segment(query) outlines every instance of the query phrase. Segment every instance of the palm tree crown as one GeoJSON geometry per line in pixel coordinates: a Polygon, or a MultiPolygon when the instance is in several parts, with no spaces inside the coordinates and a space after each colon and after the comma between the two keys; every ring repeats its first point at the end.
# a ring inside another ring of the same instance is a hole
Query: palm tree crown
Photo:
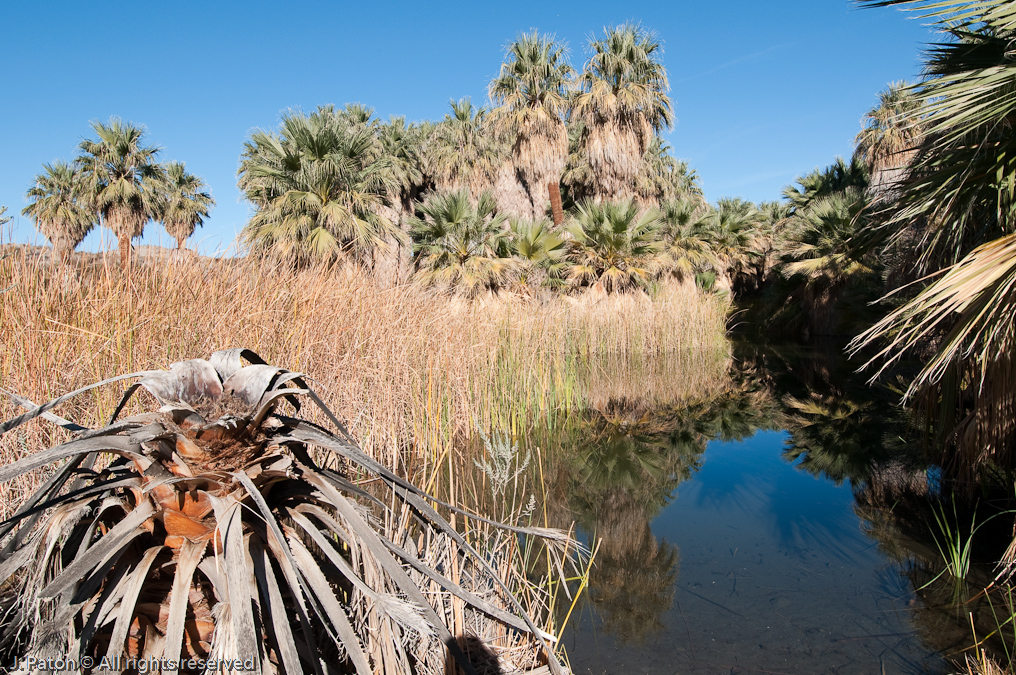
{"type": "Polygon", "coordinates": [[[64,162],[44,165],[44,173],[37,175],[35,184],[27,193],[30,203],[21,212],[35,221],[36,227],[52,244],[59,258],[65,260],[96,224],[96,216],[83,202],[81,175],[77,168],[64,162]]]}
{"type": "Polygon", "coordinates": [[[598,181],[597,198],[614,200],[630,196],[634,177],[654,132],[671,126],[673,119],[671,102],[666,93],[669,87],[666,71],[660,59],[662,52],[661,43],[653,33],[635,24],[628,23],[620,26],[605,29],[603,38],[591,41],[592,56],[586,64],[579,81],[582,91],[574,100],[574,115],[585,123],[587,131],[585,146],[593,172],[598,181]]]}
{"type": "Polygon", "coordinates": [[[186,172],[184,163],[173,162],[166,165],[166,189],[165,208],[161,218],[166,231],[177,240],[178,248],[182,249],[186,240],[209,214],[209,210],[215,203],[203,181],[195,175],[186,172]]]}
{"type": "Polygon", "coordinates": [[[360,107],[337,113],[332,106],[323,106],[311,114],[291,113],[284,116],[280,134],[257,131],[246,144],[241,159],[238,184],[258,210],[243,231],[243,239],[257,253],[278,255],[298,262],[347,256],[362,262],[370,262],[376,250],[388,251],[390,240],[405,242],[405,236],[396,225],[379,213],[380,208],[390,204],[392,195],[398,192],[398,177],[375,132],[360,107]]]}
{"type": "Polygon", "coordinates": [[[98,136],[97,140],[85,140],[78,146],[82,154],[77,161],[81,169],[86,199],[118,239],[122,264],[127,267],[130,261],[131,240],[140,236],[148,222],[159,217],[164,205],[164,170],[155,160],[161,149],[143,144],[144,128],[114,118],[107,125],[96,121],[91,125],[98,136]]]}

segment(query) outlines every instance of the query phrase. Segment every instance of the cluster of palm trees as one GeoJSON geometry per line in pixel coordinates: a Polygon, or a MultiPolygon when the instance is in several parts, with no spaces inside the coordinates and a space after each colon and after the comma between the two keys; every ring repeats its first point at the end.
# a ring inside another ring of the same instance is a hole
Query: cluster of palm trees
{"type": "MultiPolygon", "coordinates": [[[[633,203],[641,215],[672,199],[702,201],[696,174],[674,156],[658,134],[673,122],[659,39],[640,25],[628,24],[606,29],[602,38],[590,41],[591,56],[580,74],[569,64],[566,46],[548,34],[523,33],[509,46],[499,74],[489,85],[490,107],[476,107],[468,98],[453,103],[444,121],[407,124],[400,116],[383,123],[362,105],[324,106],[311,113],[287,112],[277,130],[252,133],[241,156],[239,186],[256,210],[242,236],[252,253],[282,256],[298,263],[341,258],[375,267],[407,250],[412,237],[415,265],[431,278],[472,288],[500,286],[526,266],[512,260],[507,241],[529,234],[521,249],[534,245],[542,252],[544,244],[534,239],[566,236],[565,212],[582,204],[633,203]]],[[[543,253],[522,253],[523,261],[543,253]]]]}
{"type": "Polygon", "coordinates": [[[146,225],[152,221],[161,221],[169,234],[175,238],[179,248],[208,215],[214,202],[202,180],[187,172],[183,163],[175,162],[161,164],[156,160],[160,149],[144,144],[144,128],[114,118],[107,123],[96,122],[91,125],[98,138],[83,140],[79,146],[79,155],[71,164],[60,161],[45,165],[28,192],[29,205],[24,208],[23,214],[33,219],[38,230],[50,240],[59,258],[64,260],[96,225],[103,224],[117,236],[123,266],[129,265],[132,240],[141,236],[146,225]]]}

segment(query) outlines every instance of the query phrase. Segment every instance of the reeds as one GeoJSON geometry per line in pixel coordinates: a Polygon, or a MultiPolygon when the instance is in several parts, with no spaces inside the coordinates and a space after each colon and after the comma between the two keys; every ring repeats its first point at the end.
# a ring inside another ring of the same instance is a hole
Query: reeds
{"type": "MultiPolygon", "coordinates": [[[[470,434],[475,426],[516,434],[548,413],[586,406],[590,378],[579,373],[601,355],[625,358],[681,353],[716,362],[719,372],[727,357],[724,327],[725,306],[694,292],[665,286],[654,299],[632,296],[591,300],[559,299],[548,302],[504,294],[470,302],[445,298],[411,284],[384,288],[366,274],[350,269],[294,271],[241,259],[212,260],[169,254],[145,259],[128,279],[103,256],[77,254],[70,266],[53,266],[45,256],[26,247],[5,247],[0,260],[0,312],[4,338],[0,345],[0,386],[40,402],[115,373],[139,371],[237,345],[248,345],[269,361],[316,375],[316,388],[347,423],[366,451],[386,466],[407,472],[432,465],[454,440],[470,434]]],[[[57,412],[87,426],[102,426],[119,399],[119,390],[108,386],[57,412]]],[[[37,427],[4,436],[0,460],[10,462],[30,449],[52,445],[51,431],[37,427]]],[[[16,406],[3,396],[0,417],[12,417],[16,406]]],[[[16,502],[18,494],[2,494],[4,504],[16,502]]],[[[32,488],[27,485],[6,487],[8,492],[32,488]]]]}

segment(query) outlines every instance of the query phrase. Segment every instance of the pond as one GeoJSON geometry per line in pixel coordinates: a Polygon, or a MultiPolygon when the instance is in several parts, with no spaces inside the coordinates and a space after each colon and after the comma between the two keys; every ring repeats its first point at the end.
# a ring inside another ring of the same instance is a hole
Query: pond
{"type": "Polygon", "coordinates": [[[905,505],[923,503],[935,488],[935,468],[925,464],[890,390],[871,390],[842,358],[838,346],[806,351],[737,346],[726,390],[706,400],[658,405],[625,398],[605,401],[574,424],[532,443],[556,449],[549,479],[548,509],[557,523],[576,520],[582,539],[599,545],[588,593],[572,615],[564,637],[573,672],[592,675],[630,673],[946,673],[955,670],[944,656],[954,656],[972,643],[968,613],[973,611],[980,631],[988,613],[976,600],[976,584],[949,592],[934,551],[927,520],[905,505]]]}

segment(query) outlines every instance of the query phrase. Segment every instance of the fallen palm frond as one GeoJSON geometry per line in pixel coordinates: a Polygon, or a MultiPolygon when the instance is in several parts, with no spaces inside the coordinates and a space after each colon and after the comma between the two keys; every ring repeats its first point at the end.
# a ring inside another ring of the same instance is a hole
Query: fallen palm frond
{"type": "MultiPolygon", "coordinates": [[[[480,621],[502,626],[501,636],[518,667],[534,667],[542,658],[554,673],[561,672],[550,644],[554,638],[538,628],[500,573],[436,511],[465,512],[440,502],[364,454],[300,374],[265,364],[253,351],[234,349],[175,364],[167,371],[147,371],[117,378],[140,377],[127,391],[109,424],[0,468],[0,481],[7,481],[38,468],[65,460],[11,518],[0,524],[0,650],[5,662],[50,658],[106,660],[114,672],[124,672],[122,657],[176,662],[168,670],[201,671],[190,664],[209,659],[239,659],[262,673],[444,673],[446,647],[465,672],[474,672],[463,650],[466,627],[480,621]],[[161,403],[159,410],[117,420],[121,409],[140,387],[161,403]],[[306,395],[335,427],[333,432],[298,416],[306,395]],[[285,400],[295,416],[282,415],[277,408],[285,400]]],[[[575,552],[577,544],[562,531],[499,524],[470,514],[471,518],[522,537],[536,537],[560,557],[575,552]]],[[[0,424],[0,435],[11,431],[70,397],[64,396],[0,424]]]]}

